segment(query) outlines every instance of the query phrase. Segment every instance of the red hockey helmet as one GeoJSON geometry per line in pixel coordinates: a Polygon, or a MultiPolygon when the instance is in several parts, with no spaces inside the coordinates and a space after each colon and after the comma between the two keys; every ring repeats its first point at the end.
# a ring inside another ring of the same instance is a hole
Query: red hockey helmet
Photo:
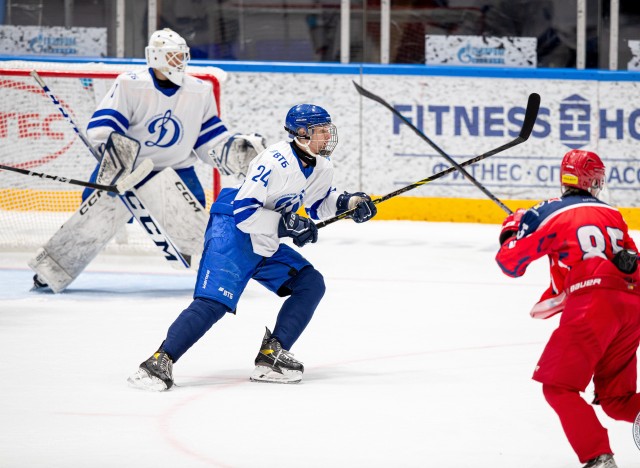
{"type": "Polygon", "coordinates": [[[597,154],[589,151],[573,149],[565,154],[561,163],[560,174],[562,190],[567,187],[573,187],[587,191],[596,197],[604,186],[605,180],[605,166],[597,154]]]}

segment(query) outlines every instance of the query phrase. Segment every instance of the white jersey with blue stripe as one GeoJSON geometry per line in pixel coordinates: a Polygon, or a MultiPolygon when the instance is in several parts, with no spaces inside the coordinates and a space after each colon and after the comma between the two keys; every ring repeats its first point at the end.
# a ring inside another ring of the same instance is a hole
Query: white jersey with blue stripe
{"type": "Polygon", "coordinates": [[[93,145],[97,146],[106,142],[110,133],[114,131],[124,134],[139,141],[141,146],[138,164],[144,159],[152,159],[156,171],[169,167],[179,169],[192,166],[196,160],[192,150],[207,164],[213,164],[207,154],[208,150],[228,138],[230,134],[218,116],[218,111],[210,83],[185,74],[183,85],[179,87],[167,88],[160,87],[157,80],[150,69],[129,72],[119,75],[91,118],[87,128],[87,134],[93,145]]]}
{"type": "Polygon", "coordinates": [[[235,193],[229,191],[212,206],[212,212],[224,212],[224,206],[215,206],[228,204],[233,195],[232,212],[238,229],[250,235],[254,252],[259,255],[268,257],[274,254],[279,247],[278,225],[283,214],[296,211],[303,205],[310,218],[318,220],[336,215],[338,193],[332,185],[334,169],[331,161],[323,157],[316,157],[316,167],[304,167],[293,151],[292,144],[286,140],[268,147],[250,163],[246,179],[239,189],[234,189],[235,193]]]}

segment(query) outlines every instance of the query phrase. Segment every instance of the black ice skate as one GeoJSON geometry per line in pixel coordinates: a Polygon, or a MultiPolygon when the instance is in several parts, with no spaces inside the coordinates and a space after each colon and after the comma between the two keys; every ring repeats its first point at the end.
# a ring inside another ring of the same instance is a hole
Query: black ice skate
{"type": "Polygon", "coordinates": [[[138,371],[129,377],[127,381],[132,387],[155,391],[162,391],[170,389],[174,385],[172,374],[173,361],[169,355],[160,349],[147,360],[140,364],[138,371]]]}
{"type": "Polygon", "coordinates": [[[36,275],[33,276],[33,282],[32,291],[41,290],[45,289],[49,287],[49,285],[36,274],[36,275]]]}
{"type": "Polygon", "coordinates": [[[304,370],[303,364],[295,359],[292,353],[282,348],[281,344],[276,338],[272,337],[268,327],[262,342],[261,348],[255,360],[256,367],[250,378],[251,381],[259,382],[282,383],[297,383],[301,381],[304,370]]]}
{"type": "Polygon", "coordinates": [[[582,468],[619,468],[615,461],[612,454],[604,454],[588,461],[582,468]]]}

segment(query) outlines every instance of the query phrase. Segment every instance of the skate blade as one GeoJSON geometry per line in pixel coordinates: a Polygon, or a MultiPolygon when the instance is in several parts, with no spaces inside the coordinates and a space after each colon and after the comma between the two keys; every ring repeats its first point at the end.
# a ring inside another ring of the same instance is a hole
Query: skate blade
{"type": "Polygon", "coordinates": [[[47,293],[51,293],[52,291],[49,285],[38,285],[34,283],[31,288],[29,292],[47,293]]]}
{"type": "Polygon", "coordinates": [[[296,371],[290,371],[284,370],[284,373],[275,372],[271,368],[264,366],[257,366],[249,379],[253,382],[275,383],[284,384],[294,384],[299,383],[302,379],[302,372],[296,371]]]}
{"type": "Polygon", "coordinates": [[[146,371],[142,369],[138,369],[138,371],[127,379],[127,381],[130,387],[145,390],[158,392],[167,390],[167,385],[160,379],[154,376],[150,376],[146,371]]]}

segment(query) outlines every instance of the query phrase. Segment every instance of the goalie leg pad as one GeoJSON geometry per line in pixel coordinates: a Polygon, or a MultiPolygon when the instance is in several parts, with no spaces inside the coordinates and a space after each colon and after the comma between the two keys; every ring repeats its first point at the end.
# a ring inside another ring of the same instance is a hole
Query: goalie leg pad
{"type": "MultiPolygon", "coordinates": [[[[184,182],[172,168],[165,168],[141,187],[136,190],[138,196],[149,212],[164,229],[179,251],[192,257],[202,255],[204,236],[208,220],[208,214],[184,182]]],[[[191,265],[198,264],[192,261],[191,265]]]]}
{"type": "Polygon", "coordinates": [[[35,257],[28,262],[29,267],[35,271],[39,277],[47,283],[54,293],[61,292],[75,279],[98,254],[122,226],[126,223],[130,216],[129,212],[122,202],[116,197],[110,197],[105,192],[95,191],[37,253],[35,257]]]}
{"type": "Polygon", "coordinates": [[[72,282],[74,278],[69,275],[48,253],[44,248],[39,248],[34,259],[30,260],[28,264],[37,274],[33,282],[40,281],[37,287],[44,287],[48,286],[55,293],[62,291],[66,286],[72,282]]]}

